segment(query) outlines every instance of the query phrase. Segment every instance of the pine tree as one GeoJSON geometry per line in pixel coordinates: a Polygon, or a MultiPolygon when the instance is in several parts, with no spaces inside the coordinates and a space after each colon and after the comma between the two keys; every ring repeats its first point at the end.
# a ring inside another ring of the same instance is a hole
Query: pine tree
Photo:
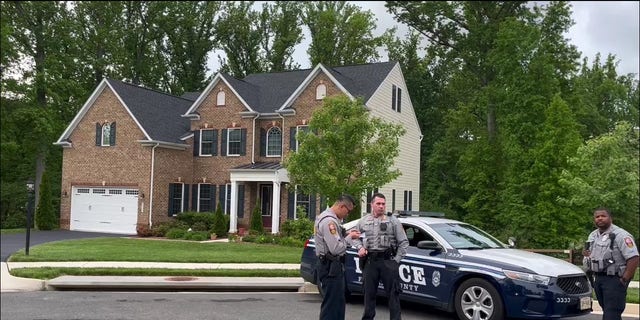
{"type": "Polygon", "coordinates": [[[36,212],[36,218],[35,220],[37,229],[42,230],[52,230],[58,228],[58,221],[56,211],[54,207],[52,199],[51,189],[50,175],[46,170],[41,183],[40,194],[40,200],[36,212]]]}
{"type": "Polygon", "coordinates": [[[227,235],[228,231],[228,227],[225,222],[226,222],[226,220],[224,215],[222,211],[221,205],[222,204],[218,203],[216,210],[214,214],[214,221],[212,229],[212,232],[216,234],[219,237],[224,237],[227,235]]]}
{"type": "Polygon", "coordinates": [[[252,213],[250,224],[250,231],[254,231],[260,234],[264,233],[264,229],[262,219],[261,208],[260,204],[260,200],[258,197],[256,204],[256,205],[252,213]]]}

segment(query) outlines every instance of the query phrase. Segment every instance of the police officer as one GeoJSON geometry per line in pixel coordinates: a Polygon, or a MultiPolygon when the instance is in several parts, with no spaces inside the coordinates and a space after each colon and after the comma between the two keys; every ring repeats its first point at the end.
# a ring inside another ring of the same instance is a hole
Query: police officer
{"type": "MultiPolygon", "coordinates": [[[[345,318],[345,288],[344,267],[345,255],[347,247],[344,232],[341,225],[341,221],[354,209],[355,203],[354,199],[349,195],[342,195],[336,200],[332,206],[320,214],[316,219],[314,227],[316,254],[318,258],[317,273],[319,284],[323,293],[323,299],[319,319],[322,320],[337,320],[345,318]]],[[[360,234],[357,230],[353,230],[345,236],[347,238],[358,238],[360,234]]]]}
{"type": "Polygon", "coordinates": [[[375,318],[376,299],[379,282],[381,279],[389,301],[390,319],[401,319],[401,313],[399,295],[400,291],[399,264],[406,253],[409,243],[403,227],[396,217],[386,214],[386,200],[384,195],[380,193],[374,193],[371,202],[372,213],[365,215],[359,222],[356,228],[361,232],[361,238],[353,240],[352,244],[358,251],[359,258],[366,258],[363,270],[364,284],[364,310],[362,320],[375,318]]]}
{"type": "Polygon", "coordinates": [[[586,258],[587,269],[595,275],[594,288],[597,299],[603,310],[603,320],[620,319],[626,305],[626,293],[629,282],[633,277],[639,261],[639,253],[633,238],[627,231],[612,224],[612,216],[609,210],[605,208],[597,208],[593,215],[595,224],[598,229],[593,231],[586,242],[591,244],[582,252],[586,258]]]}

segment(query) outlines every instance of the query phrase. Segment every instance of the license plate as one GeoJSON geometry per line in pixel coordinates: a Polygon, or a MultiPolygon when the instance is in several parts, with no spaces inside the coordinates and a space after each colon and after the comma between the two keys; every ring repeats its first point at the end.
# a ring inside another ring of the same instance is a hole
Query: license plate
{"type": "Polygon", "coordinates": [[[580,310],[590,309],[591,307],[591,297],[581,297],[580,300],[580,310]]]}

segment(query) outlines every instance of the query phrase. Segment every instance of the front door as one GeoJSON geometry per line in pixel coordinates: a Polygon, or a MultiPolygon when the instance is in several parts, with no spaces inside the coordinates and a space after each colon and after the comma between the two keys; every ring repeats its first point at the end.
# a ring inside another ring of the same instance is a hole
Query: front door
{"type": "Polygon", "coordinates": [[[263,226],[266,228],[271,228],[272,224],[272,203],[273,189],[273,185],[269,184],[261,184],[260,188],[261,210],[263,226]]]}

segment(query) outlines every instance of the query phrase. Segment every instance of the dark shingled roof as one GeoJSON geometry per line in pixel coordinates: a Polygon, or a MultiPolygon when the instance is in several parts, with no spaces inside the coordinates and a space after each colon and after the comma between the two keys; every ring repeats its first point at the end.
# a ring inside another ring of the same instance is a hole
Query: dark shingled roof
{"type": "Polygon", "coordinates": [[[111,79],[106,79],[121,98],[153,141],[154,140],[172,143],[185,144],[178,138],[190,130],[190,121],[180,116],[189,109],[193,101],[163,93],[146,88],[111,79]]]}
{"type": "Polygon", "coordinates": [[[254,163],[251,163],[238,166],[232,169],[266,169],[277,170],[283,168],[281,163],[279,162],[258,162],[254,163]]]}
{"type": "MultiPolygon", "coordinates": [[[[164,142],[184,144],[180,139],[190,132],[190,122],[188,118],[180,117],[189,109],[202,92],[188,92],[179,97],[112,79],[107,80],[130,109],[132,113],[149,135],[151,139],[164,142]]],[[[254,74],[249,75],[243,79],[237,79],[227,74],[220,74],[253,110],[262,113],[274,113],[280,108],[310,74],[314,69],[307,69],[294,71],[254,74]]],[[[328,68],[325,69],[354,97],[362,97],[365,102],[370,98],[395,65],[395,61],[328,68]]]]}

